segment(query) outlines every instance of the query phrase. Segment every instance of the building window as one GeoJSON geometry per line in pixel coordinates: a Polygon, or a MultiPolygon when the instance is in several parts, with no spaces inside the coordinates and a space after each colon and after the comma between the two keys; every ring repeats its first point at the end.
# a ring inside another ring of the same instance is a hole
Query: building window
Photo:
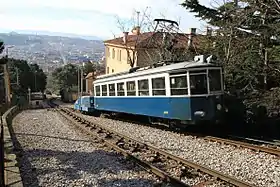
{"type": "Polygon", "coordinates": [[[109,74],[109,67],[107,67],[107,74],[109,74]]]}
{"type": "Polygon", "coordinates": [[[170,77],[170,83],[171,91],[171,95],[187,95],[188,93],[187,80],[187,76],[185,75],[181,75],[183,76],[170,77]]]}
{"type": "Polygon", "coordinates": [[[114,69],[112,69],[112,73],[114,73],[114,69]]]}
{"type": "Polygon", "coordinates": [[[127,64],[131,64],[132,60],[132,56],[130,52],[130,51],[127,50],[127,64]]]}
{"type": "Polygon", "coordinates": [[[96,96],[100,96],[100,86],[95,86],[95,94],[96,96]]]}
{"type": "Polygon", "coordinates": [[[135,82],[136,81],[129,81],[126,83],[127,87],[127,96],[135,96],[136,95],[135,82]]]}
{"type": "Polygon", "coordinates": [[[115,57],[115,49],[113,47],[112,52],[112,59],[116,58],[115,57]]]}
{"type": "Polygon", "coordinates": [[[148,96],[149,94],[149,86],[148,79],[144,79],[146,80],[139,80],[138,83],[138,90],[139,88],[138,92],[139,96],[148,96]]]}
{"type": "Polygon", "coordinates": [[[107,83],[106,85],[102,85],[102,96],[107,96],[107,83]]]}
{"type": "Polygon", "coordinates": [[[110,57],[110,48],[108,47],[106,47],[107,57],[110,57]]]}
{"type": "Polygon", "coordinates": [[[119,50],[118,60],[121,61],[122,61],[121,56],[121,52],[123,51],[119,50]]]}
{"type": "Polygon", "coordinates": [[[120,96],[124,96],[125,94],[124,87],[124,83],[117,83],[117,95],[120,96]]]}
{"type": "Polygon", "coordinates": [[[165,84],[165,77],[162,77],[158,78],[153,78],[152,81],[152,91],[153,95],[166,95],[165,84]]]}
{"type": "Polygon", "coordinates": [[[115,84],[109,84],[109,96],[115,96],[115,84]]]}

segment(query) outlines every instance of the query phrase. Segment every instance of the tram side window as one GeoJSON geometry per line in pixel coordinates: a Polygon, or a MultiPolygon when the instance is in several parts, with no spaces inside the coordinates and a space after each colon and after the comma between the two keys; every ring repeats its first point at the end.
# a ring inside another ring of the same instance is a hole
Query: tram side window
{"type": "Polygon", "coordinates": [[[115,84],[109,84],[109,96],[115,96],[115,84]]]}
{"type": "Polygon", "coordinates": [[[124,96],[125,94],[124,87],[124,83],[117,83],[117,95],[120,96],[124,96]]]}
{"type": "Polygon", "coordinates": [[[149,96],[149,86],[148,79],[144,79],[146,80],[139,80],[138,83],[138,92],[139,96],[149,96]]]}
{"type": "Polygon", "coordinates": [[[194,95],[202,94],[206,94],[208,93],[207,88],[207,80],[206,73],[193,73],[191,70],[190,72],[190,84],[191,94],[194,95]]]}
{"type": "Polygon", "coordinates": [[[184,76],[170,77],[171,96],[172,95],[186,95],[188,94],[187,77],[186,75],[182,75],[184,76]]]}
{"type": "Polygon", "coordinates": [[[165,78],[163,77],[159,77],[161,78],[153,78],[152,81],[152,91],[153,95],[166,95],[165,84],[165,78]]]}
{"type": "Polygon", "coordinates": [[[102,96],[107,96],[107,83],[106,85],[102,85],[102,96]]]}
{"type": "Polygon", "coordinates": [[[127,96],[135,96],[136,95],[135,82],[136,81],[129,81],[125,84],[127,84],[127,96]]]}
{"type": "Polygon", "coordinates": [[[100,86],[95,86],[95,90],[96,96],[100,96],[100,86]]]}
{"type": "Polygon", "coordinates": [[[222,90],[221,75],[221,71],[218,69],[209,69],[208,73],[209,81],[210,91],[220,91],[222,90]]]}

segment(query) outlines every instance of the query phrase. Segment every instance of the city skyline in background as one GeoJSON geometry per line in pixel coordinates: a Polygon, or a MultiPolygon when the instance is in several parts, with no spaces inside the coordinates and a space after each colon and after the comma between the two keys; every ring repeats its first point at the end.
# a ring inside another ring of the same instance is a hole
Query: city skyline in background
{"type": "MultiPolygon", "coordinates": [[[[152,18],[161,18],[163,14],[166,19],[180,21],[180,30],[183,32],[188,32],[188,29],[192,27],[198,28],[198,30],[203,30],[206,25],[180,5],[183,1],[177,0],[170,0],[154,1],[150,0],[134,1],[123,0],[115,1],[108,0],[98,1],[83,0],[79,1],[68,0],[61,0],[57,1],[53,0],[46,1],[40,0],[27,0],[20,2],[16,0],[1,2],[0,15],[1,23],[0,28],[0,32],[11,32],[13,31],[25,34],[35,34],[58,35],[74,37],[84,36],[90,39],[98,39],[103,40],[111,38],[115,36],[119,36],[122,32],[117,23],[117,17],[123,22],[128,23],[132,16],[136,18],[135,11],[140,11],[140,18],[146,8],[149,7],[147,12],[152,18]]],[[[201,3],[208,6],[216,6],[210,3],[210,0],[200,0],[201,3]]]]}

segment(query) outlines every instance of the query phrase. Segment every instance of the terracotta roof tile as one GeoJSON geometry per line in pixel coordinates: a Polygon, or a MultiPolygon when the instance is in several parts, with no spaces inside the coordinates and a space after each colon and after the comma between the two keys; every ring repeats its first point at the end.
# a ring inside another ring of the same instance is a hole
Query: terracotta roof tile
{"type": "MultiPolygon", "coordinates": [[[[128,35],[127,42],[127,43],[125,46],[123,42],[123,37],[121,37],[109,40],[104,41],[105,44],[120,45],[126,47],[134,47],[136,46],[140,48],[152,48],[161,45],[163,36],[163,33],[159,32],[145,32],[147,33],[142,33],[139,35],[128,35]]],[[[174,37],[173,41],[175,42],[175,48],[185,48],[187,45],[189,38],[188,40],[189,35],[188,34],[180,33],[174,33],[169,35],[173,35],[174,37]]],[[[199,37],[195,36],[193,38],[193,43],[194,45],[198,44],[198,38],[199,37]]]]}

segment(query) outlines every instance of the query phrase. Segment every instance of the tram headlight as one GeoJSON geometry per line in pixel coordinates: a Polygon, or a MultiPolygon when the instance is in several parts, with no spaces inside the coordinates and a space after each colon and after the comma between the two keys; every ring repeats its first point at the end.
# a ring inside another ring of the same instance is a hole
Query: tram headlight
{"type": "Polygon", "coordinates": [[[219,110],[223,109],[222,108],[221,104],[217,104],[217,109],[219,110]]]}
{"type": "Polygon", "coordinates": [[[203,111],[198,111],[194,112],[194,115],[197,116],[204,117],[205,116],[205,112],[203,111]]]}

